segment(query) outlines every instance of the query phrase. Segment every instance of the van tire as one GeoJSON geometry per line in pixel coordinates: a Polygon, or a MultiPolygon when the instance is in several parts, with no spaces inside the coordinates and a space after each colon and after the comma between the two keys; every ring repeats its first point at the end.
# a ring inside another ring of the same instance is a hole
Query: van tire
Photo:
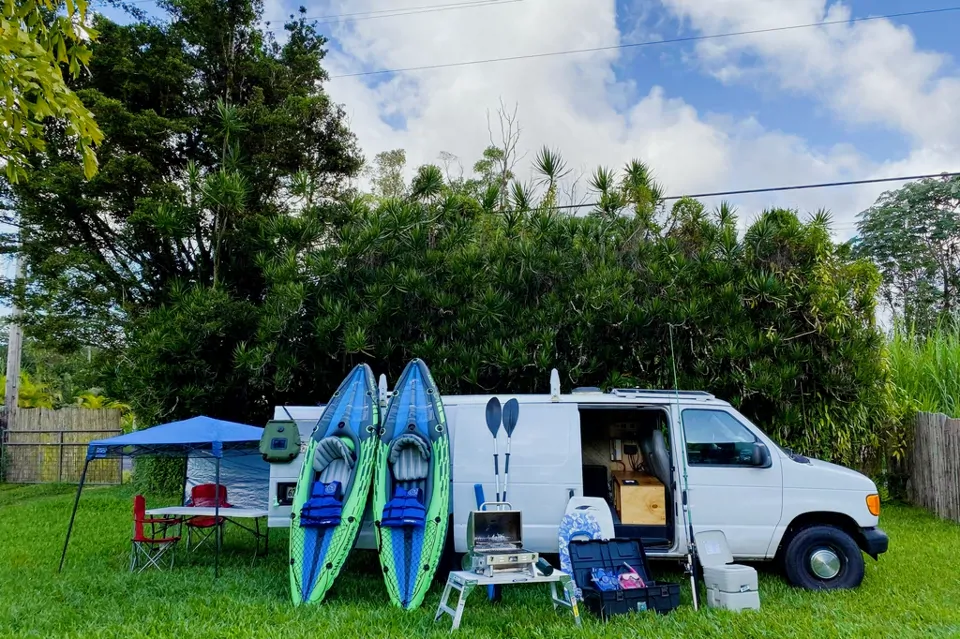
{"type": "Polygon", "coordinates": [[[788,581],[794,586],[810,590],[849,589],[859,587],[864,577],[865,567],[861,551],[855,540],[845,530],[829,525],[814,525],[799,530],[788,543],[783,556],[783,567],[788,581]]]}

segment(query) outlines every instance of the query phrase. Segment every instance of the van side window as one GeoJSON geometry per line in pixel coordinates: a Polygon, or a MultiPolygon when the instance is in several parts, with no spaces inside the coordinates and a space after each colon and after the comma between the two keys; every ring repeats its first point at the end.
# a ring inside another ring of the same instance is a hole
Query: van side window
{"type": "Polygon", "coordinates": [[[746,427],[730,414],[724,411],[701,409],[687,409],[682,411],[682,421],[686,443],[688,462],[691,466],[750,466],[753,444],[758,440],[746,427]]]}

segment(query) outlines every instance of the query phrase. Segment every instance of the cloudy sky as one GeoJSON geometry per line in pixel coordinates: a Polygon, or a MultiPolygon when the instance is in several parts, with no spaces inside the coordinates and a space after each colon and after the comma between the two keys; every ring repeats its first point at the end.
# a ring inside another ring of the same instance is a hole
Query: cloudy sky
{"type": "MultiPolygon", "coordinates": [[[[471,0],[398,0],[331,0],[306,3],[307,14],[330,39],[328,92],[345,107],[367,158],[391,148],[405,148],[410,167],[437,160],[441,152],[456,154],[467,171],[489,142],[487,118],[502,102],[516,109],[522,130],[520,179],[529,179],[530,159],[545,143],[561,151],[576,175],[602,164],[615,168],[636,157],[650,164],[670,195],[960,170],[960,72],[952,55],[960,49],[955,37],[960,11],[850,23],[849,19],[952,6],[946,0],[471,0]],[[429,70],[357,75],[363,73],[807,24],[824,21],[840,23],[828,26],[429,70]]],[[[748,218],[769,205],[789,206],[805,212],[826,208],[833,212],[837,237],[850,237],[856,215],[892,184],[727,198],[748,218]]],[[[304,2],[266,0],[265,18],[274,30],[304,2]]]]}

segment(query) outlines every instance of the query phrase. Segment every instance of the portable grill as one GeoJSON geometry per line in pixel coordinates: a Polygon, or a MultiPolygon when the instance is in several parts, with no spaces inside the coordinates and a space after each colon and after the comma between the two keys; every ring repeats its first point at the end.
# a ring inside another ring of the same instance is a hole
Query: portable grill
{"type": "Polygon", "coordinates": [[[537,574],[536,564],[539,558],[538,553],[524,549],[522,539],[522,518],[521,511],[513,509],[509,503],[488,502],[482,505],[480,510],[470,512],[467,524],[467,553],[464,568],[487,577],[505,573],[524,573],[534,578],[537,574]],[[486,506],[507,507],[503,510],[486,510],[486,506]]]}

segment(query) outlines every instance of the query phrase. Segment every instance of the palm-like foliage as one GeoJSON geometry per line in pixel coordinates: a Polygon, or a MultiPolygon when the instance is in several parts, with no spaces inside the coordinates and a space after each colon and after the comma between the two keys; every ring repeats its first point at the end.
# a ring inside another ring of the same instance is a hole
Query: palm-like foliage
{"type": "Polygon", "coordinates": [[[445,185],[444,178],[440,167],[433,165],[424,165],[418,169],[416,176],[414,178],[411,190],[411,196],[416,199],[432,199],[437,197],[443,192],[445,185]]]}
{"type": "MultiPolygon", "coordinates": [[[[21,371],[18,395],[18,407],[23,408],[54,408],[61,400],[60,395],[48,383],[34,379],[30,374],[21,371]]],[[[0,387],[6,387],[6,375],[0,375],[0,387]]],[[[0,406],[5,402],[0,398],[0,406]]]]}
{"type": "Polygon", "coordinates": [[[557,193],[558,183],[569,174],[566,164],[559,152],[543,146],[537,154],[533,166],[534,172],[541,176],[537,179],[536,184],[545,188],[545,193],[540,206],[547,209],[557,206],[557,193]]]}
{"type": "Polygon", "coordinates": [[[511,205],[516,211],[523,212],[527,211],[534,207],[535,195],[531,186],[528,184],[517,181],[511,182],[510,193],[510,197],[511,205]]]}
{"type": "Polygon", "coordinates": [[[622,209],[627,203],[624,191],[618,187],[616,173],[608,168],[600,166],[596,169],[589,181],[589,186],[596,196],[597,210],[603,216],[610,217],[618,215],[622,209]]]}

